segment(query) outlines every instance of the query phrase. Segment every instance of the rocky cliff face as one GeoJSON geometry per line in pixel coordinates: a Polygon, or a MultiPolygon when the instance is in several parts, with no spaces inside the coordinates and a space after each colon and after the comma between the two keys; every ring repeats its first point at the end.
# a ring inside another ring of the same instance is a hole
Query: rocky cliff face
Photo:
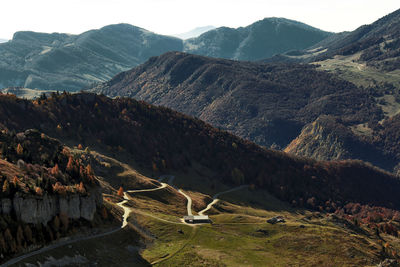
{"type": "Polygon", "coordinates": [[[396,163],[394,157],[384,152],[378,147],[374,146],[366,140],[361,139],[357,136],[349,129],[342,124],[336,118],[329,116],[320,116],[317,120],[304,126],[299,136],[292,141],[283,151],[300,156],[309,157],[319,160],[331,160],[358,159],[370,162],[379,167],[389,170],[394,170],[396,163]]]}
{"type": "Polygon", "coordinates": [[[64,196],[54,195],[45,195],[41,197],[37,196],[17,194],[13,199],[5,198],[1,199],[1,213],[6,214],[15,213],[16,217],[26,223],[41,224],[45,225],[54,217],[59,214],[63,213],[72,219],[78,219],[82,218],[90,221],[92,220],[97,208],[102,205],[102,201],[101,192],[97,190],[93,190],[85,196],[76,194],[64,196]]]}
{"type": "MultiPolygon", "coordinates": [[[[345,147],[345,138],[333,130],[330,124],[328,125],[326,120],[319,118],[319,119],[305,126],[299,136],[295,139],[285,148],[284,152],[295,154],[301,156],[311,157],[320,160],[335,160],[347,158],[349,157],[349,153],[345,147]]],[[[347,129],[340,129],[345,131],[347,129]]]]}

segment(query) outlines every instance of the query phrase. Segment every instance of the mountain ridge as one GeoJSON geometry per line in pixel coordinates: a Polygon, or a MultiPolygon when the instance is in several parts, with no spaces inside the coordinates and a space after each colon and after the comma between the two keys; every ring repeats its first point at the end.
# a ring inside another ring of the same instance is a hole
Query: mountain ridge
{"type": "MultiPolygon", "coordinates": [[[[127,70],[144,62],[152,56],[157,56],[169,51],[188,51],[207,55],[214,50],[213,56],[236,59],[259,60],[270,54],[272,50],[277,49],[281,52],[294,48],[304,47],[325,37],[330,34],[297,22],[275,18],[260,21],[243,28],[231,29],[233,35],[215,34],[210,31],[212,35],[204,35],[184,41],[175,37],[160,35],[138,27],[127,24],[121,24],[109,25],[96,30],[91,30],[78,35],[72,35],[60,33],[38,33],[26,31],[15,33],[13,39],[8,42],[0,44],[0,87],[21,87],[44,90],[59,90],[76,91],[88,87],[92,84],[107,81],[119,72],[127,70]],[[191,49],[206,39],[211,48],[191,49]],[[226,49],[225,44],[230,44],[237,43],[230,54],[220,52],[226,49]],[[231,36],[243,36],[236,41],[232,43],[231,36]],[[279,34],[272,36],[279,27],[279,34]]],[[[220,28],[222,32],[229,28],[220,28]]]]}
{"type": "Polygon", "coordinates": [[[352,84],[341,80],[324,72],[316,71],[314,66],[283,64],[259,64],[247,62],[240,62],[222,59],[217,59],[177,52],[170,52],[161,56],[152,58],[144,64],[131,70],[118,75],[108,82],[99,85],[90,90],[98,93],[102,93],[112,97],[121,96],[133,97],[159,105],[164,105],[190,115],[198,117],[216,126],[232,131],[242,137],[251,139],[262,145],[270,146],[274,142],[283,147],[289,143],[293,136],[298,134],[304,123],[311,122],[321,114],[326,114],[347,116],[346,122],[351,124],[372,119],[375,115],[377,120],[381,116],[378,108],[372,99],[365,97],[366,93],[352,84]],[[330,109],[331,102],[340,100],[343,107],[330,109]],[[356,103],[345,99],[350,97],[358,103],[360,110],[351,108],[356,103]],[[288,126],[287,130],[277,131],[279,127],[284,125],[288,126]],[[235,129],[235,125],[243,126],[235,129]],[[277,142],[277,138],[284,138],[277,142]],[[370,113],[373,109],[375,114],[370,113]]]}
{"type": "Polygon", "coordinates": [[[222,27],[209,31],[196,38],[187,40],[184,44],[184,52],[195,54],[229,59],[242,60],[260,60],[283,52],[297,49],[306,48],[327,37],[332,34],[297,21],[281,18],[272,17],[274,18],[265,18],[245,27],[234,28],[222,27]]]}
{"type": "Polygon", "coordinates": [[[148,57],[172,50],[181,50],[182,45],[180,40],[174,37],[161,36],[128,24],[108,25],[98,30],[87,31],[79,35],[71,35],[56,33],[51,34],[30,32],[19,32],[14,34],[14,38],[10,41],[0,45],[0,57],[4,59],[0,65],[0,83],[1,87],[20,86],[31,88],[68,90],[78,90],[92,83],[107,80],[117,73],[140,63],[148,57]],[[117,47],[120,52],[116,52],[117,47]]]}

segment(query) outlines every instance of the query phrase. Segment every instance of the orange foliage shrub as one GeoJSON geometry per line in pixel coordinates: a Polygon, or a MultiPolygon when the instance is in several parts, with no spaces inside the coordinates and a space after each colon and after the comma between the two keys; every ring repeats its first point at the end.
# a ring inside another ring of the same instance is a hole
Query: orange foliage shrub
{"type": "Polygon", "coordinates": [[[54,176],[59,174],[59,167],[57,163],[51,170],[51,174],[54,175],[54,176]]]}
{"type": "Polygon", "coordinates": [[[124,191],[122,186],[121,186],[118,191],[118,196],[123,197],[124,195],[124,191]]]}
{"type": "Polygon", "coordinates": [[[9,184],[8,180],[5,180],[4,184],[3,185],[2,192],[8,194],[9,192],[9,188],[10,190],[9,185],[9,184]]]}
{"type": "Polygon", "coordinates": [[[19,145],[18,143],[16,151],[18,155],[22,155],[23,153],[23,148],[20,143],[19,145]]]}
{"type": "Polygon", "coordinates": [[[76,187],[78,193],[83,194],[86,192],[83,182],[80,182],[80,184],[77,184],[76,187]]]}
{"type": "Polygon", "coordinates": [[[35,190],[36,194],[40,196],[44,195],[43,194],[43,190],[39,187],[36,187],[35,190]]]}
{"type": "Polygon", "coordinates": [[[66,171],[68,172],[72,172],[74,170],[74,166],[73,164],[74,162],[72,156],[70,156],[66,167],[66,171]]]}
{"type": "Polygon", "coordinates": [[[53,191],[61,195],[66,195],[66,187],[59,182],[57,182],[57,183],[53,185],[53,191]]]}
{"type": "Polygon", "coordinates": [[[17,187],[19,183],[19,180],[17,176],[14,176],[12,183],[13,183],[14,187],[17,187]]]}

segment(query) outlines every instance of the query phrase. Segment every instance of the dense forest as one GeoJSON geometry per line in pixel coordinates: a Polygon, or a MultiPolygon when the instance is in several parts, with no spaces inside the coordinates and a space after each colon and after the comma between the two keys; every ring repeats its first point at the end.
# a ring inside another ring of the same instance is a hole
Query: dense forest
{"type": "Polygon", "coordinates": [[[38,128],[49,135],[65,140],[73,140],[86,146],[100,146],[116,154],[126,152],[144,167],[162,172],[188,168],[194,161],[216,172],[215,178],[227,183],[238,184],[252,184],[256,187],[265,188],[278,197],[304,207],[311,198],[313,207],[324,207],[328,201],[339,206],[349,202],[382,206],[390,208],[400,208],[400,203],[395,194],[400,188],[400,181],[391,174],[383,172],[360,161],[347,161],[321,162],[289,156],[285,153],[264,149],[254,144],[212,127],[201,121],[162,107],[157,107],[131,99],[123,98],[112,99],[92,94],[71,94],[55,94],[51,97],[30,101],[18,99],[11,95],[2,95],[0,99],[1,106],[0,117],[6,129],[38,128]]]}

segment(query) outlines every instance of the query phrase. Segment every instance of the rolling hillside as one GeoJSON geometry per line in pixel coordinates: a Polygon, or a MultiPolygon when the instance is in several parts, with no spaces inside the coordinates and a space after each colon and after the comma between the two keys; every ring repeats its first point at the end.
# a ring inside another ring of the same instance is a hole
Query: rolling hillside
{"type": "Polygon", "coordinates": [[[241,27],[236,29],[225,27],[218,28],[207,32],[196,38],[186,40],[184,44],[184,52],[213,57],[240,60],[247,60],[251,61],[264,59],[287,51],[304,49],[315,44],[331,35],[331,33],[325,32],[307,25],[299,22],[281,18],[266,18],[266,19],[256,22],[246,27],[241,27]]]}
{"type": "Polygon", "coordinates": [[[30,88],[61,90],[66,90],[70,91],[79,90],[92,83],[106,80],[112,77],[117,73],[130,68],[143,62],[149,57],[161,54],[167,51],[176,50],[182,50],[182,41],[176,38],[158,35],[140,28],[125,24],[107,26],[98,30],[93,30],[77,35],[60,34],[56,33],[49,34],[30,32],[17,32],[11,41],[0,45],[0,87],[11,87],[20,86],[30,88]]]}
{"type": "Polygon", "coordinates": [[[214,128],[204,123],[165,108],[160,108],[130,99],[110,99],[104,96],[97,96],[93,94],[55,95],[51,98],[32,102],[18,99],[5,95],[0,98],[1,107],[0,119],[5,127],[16,130],[30,128],[37,128],[44,132],[61,139],[74,140],[85,145],[99,146],[111,150],[115,149],[128,152],[142,167],[163,170],[188,168],[196,162],[216,172],[215,178],[222,182],[235,184],[252,183],[261,188],[266,188],[278,197],[289,201],[313,197],[322,204],[329,199],[333,201],[349,201],[376,204],[392,207],[400,206],[395,193],[400,183],[395,177],[358,162],[320,162],[292,157],[280,152],[266,150],[254,144],[214,128]],[[382,191],[369,194],[369,190],[374,190],[382,185],[382,191]],[[222,170],[219,166],[225,166],[222,170]]]}
{"type": "Polygon", "coordinates": [[[261,145],[270,146],[274,144],[283,148],[300,133],[301,128],[323,114],[341,117],[346,126],[371,121],[378,121],[384,115],[367,89],[357,87],[353,84],[339,79],[333,75],[318,71],[312,66],[284,64],[259,64],[209,58],[181,53],[168,53],[159,57],[153,58],[144,64],[127,72],[121,73],[108,82],[94,88],[93,91],[111,96],[127,96],[147,101],[159,105],[166,106],[204,120],[215,126],[228,130],[239,136],[252,140],[261,145]]]}

